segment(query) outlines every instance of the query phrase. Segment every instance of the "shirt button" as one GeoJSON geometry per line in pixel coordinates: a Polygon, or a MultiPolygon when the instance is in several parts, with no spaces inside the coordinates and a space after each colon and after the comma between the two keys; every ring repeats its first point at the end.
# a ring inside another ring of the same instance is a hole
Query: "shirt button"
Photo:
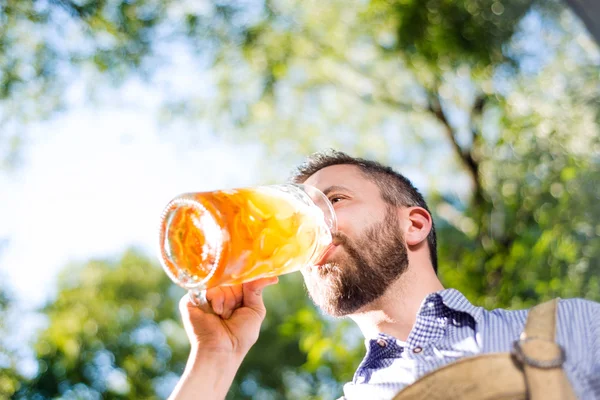
{"type": "Polygon", "coordinates": [[[383,339],[379,339],[378,338],[377,343],[380,346],[378,347],[385,348],[387,345],[387,341],[386,341],[383,339]]]}
{"type": "Polygon", "coordinates": [[[417,354],[422,352],[423,349],[421,349],[423,348],[418,346],[413,349],[413,353],[417,354]]]}
{"type": "Polygon", "coordinates": [[[432,302],[428,302],[427,305],[429,308],[433,308],[435,304],[432,302]]]}

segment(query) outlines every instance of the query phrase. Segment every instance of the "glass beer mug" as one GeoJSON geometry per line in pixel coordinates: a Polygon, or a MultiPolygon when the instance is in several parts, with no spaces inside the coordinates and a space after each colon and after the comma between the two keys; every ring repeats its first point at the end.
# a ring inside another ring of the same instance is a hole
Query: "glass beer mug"
{"type": "Polygon", "coordinates": [[[312,186],[293,184],[278,185],[183,194],[170,201],[163,212],[160,227],[160,261],[167,274],[176,284],[190,291],[193,299],[211,287],[234,285],[260,278],[276,276],[296,271],[319,260],[332,242],[332,235],[336,228],[336,219],[332,205],[324,194],[312,186]]]}

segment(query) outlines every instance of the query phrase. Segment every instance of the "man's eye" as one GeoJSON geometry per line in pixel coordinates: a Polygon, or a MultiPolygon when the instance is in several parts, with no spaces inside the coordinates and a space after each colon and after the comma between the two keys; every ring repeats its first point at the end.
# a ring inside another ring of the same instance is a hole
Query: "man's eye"
{"type": "Polygon", "coordinates": [[[341,200],[343,200],[343,197],[339,196],[331,196],[330,199],[329,199],[332,204],[334,204],[341,200]]]}

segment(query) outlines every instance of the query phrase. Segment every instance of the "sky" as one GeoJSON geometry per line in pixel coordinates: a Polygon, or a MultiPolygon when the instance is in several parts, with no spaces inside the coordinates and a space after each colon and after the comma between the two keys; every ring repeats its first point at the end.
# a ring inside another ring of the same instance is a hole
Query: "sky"
{"type": "MultiPolygon", "coordinates": [[[[50,120],[31,126],[27,136],[35,139],[23,147],[23,164],[13,173],[0,175],[0,238],[9,238],[0,255],[0,270],[20,303],[27,308],[37,307],[50,299],[55,292],[55,280],[61,268],[71,262],[82,262],[94,257],[116,256],[133,244],[152,254],[156,253],[159,215],[170,199],[183,192],[211,190],[227,187],[246,186],[259,183],[259,174],[256,169],[262,149],[258,146],[227,144],[213,137],[192,148],[176,138],[191,133],[178,131],[176,125],[165,129],[156,123],[151,105],[124,107],[103,104],[74,107],[50,120]]],[[[145,89],[134,84],[120,89],[127,92],[138,90],[141,97],[145,89]]]]}
{"type": "Polygon", "coordinates": [[[84,82],[70,89],[70,107],[50,119],[27,126],[27,136],[30,140],[23,145],[21,165],[14,171],[0,173],[0,239],[9,239],[4,243],[0,241],[0,278],[14,300],[13,309],[7,320],[10,329],[3,343],[20,354],[17,367],[24,376],[33,376],[37,368],[34,355],[28,345],[47,322],[36,310],[53,299],[57,292],[57,279],[62,269],[70,263],[83,263],[93,258],[116,258],[133,245],[158,261],[158,230],[161,212],[170,199],[181,193],[262,184],[259,163],[264,150],[258,145],[226,143],[193,127],[174,124],[165,126],[158,123],[155,117],[161,97],[160,89],[134,80],[112,92],[113,99],[92,104],[83,100],[84,82]],[[204,138],[191,147],[185,139],[191,136],[204,138]]]}

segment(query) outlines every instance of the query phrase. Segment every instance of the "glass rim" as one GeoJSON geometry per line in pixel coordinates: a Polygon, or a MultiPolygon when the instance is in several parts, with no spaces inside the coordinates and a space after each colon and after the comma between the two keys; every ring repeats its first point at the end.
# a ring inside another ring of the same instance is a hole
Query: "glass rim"
{"type": "Polygon", "coordinates": [[[220,262],[223,249],[222,243],[223,237],[218,240],[218,247],[216,251],[216,258],[209,272],[204,278],[197,280],[176,266],[174,262],[170,261],[170,257],[167,253],[165,244],[168,221],[165,221],[169,214],[179,206],[184,205],[198,209],[203,212],[206,217],[211,219],[218,225],[209,211],[199,202],[192,198],[185,198],[190,193],[185,193],[171,200],[164,209],[161,217],[159,237],[159,258],[163,269],[172,281],[181,287],[188,290],[203,290],[208,282],[213,276],[217,270],[220,262]],[[174,274],[174,271],[177,271],[179,275],[184,275],[183,278],[174,274]],[[174,268],[169,268],[171,264],[174,268]]]}
{"type": "Polygon", "coordinates": [[[301,187],[309,196],[315,205],[321,209],[319,205],[315,203],[315,200],[311,198],[313,194],[321,198],[321,199],[327,208],[330,220],[330,223],[328,220],[328,216],[324,215],[328,227],[332,234],[337,231],[337,217],[333,205],[330,201],[328,197],[319,189],[313,185],[305,184],[298,184],[294,183],[292,184],[301,187]],[[305,190],[306,187],[309,190],[305,190]],[[310,190],[313,193],[309,193],[310,190]]]}

